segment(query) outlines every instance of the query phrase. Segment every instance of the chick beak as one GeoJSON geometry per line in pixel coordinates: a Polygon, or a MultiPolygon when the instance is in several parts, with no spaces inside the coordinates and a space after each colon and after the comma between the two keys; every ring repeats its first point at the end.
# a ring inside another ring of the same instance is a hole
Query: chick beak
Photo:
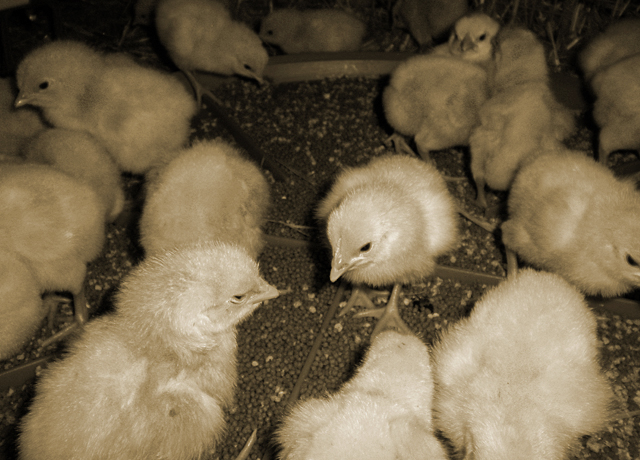
{"type": "Polygon", "coordinates": [[[14,108],[19,108],[25,105],[29,104],[31,99],[29,95],[24,93],[25,92],[20,92],[17,97],[14,103],[14,108]]]}
{"type": "Polygon", "coordinates": [[[468,33],[464,38],[461,43],[461,50],[464,52],[475,48],[475,44],[473,40],[468,33]]]}
{"type": "Polygon", "coordinates": [[[269,284],[265,283],[251,298],[251,303],[254,304],[260,303],[271,299],[279,297],[279,292],[277,288],[269,284]]]}
{"type": "Polygon", "coordinates": [[[334,282],[340,278],[344,273],[352,268],[357,261],[353,259],[348,261],[343,261],[342,256],[339,250],[334,254],[330,275],[331,282],[334,282]]]}

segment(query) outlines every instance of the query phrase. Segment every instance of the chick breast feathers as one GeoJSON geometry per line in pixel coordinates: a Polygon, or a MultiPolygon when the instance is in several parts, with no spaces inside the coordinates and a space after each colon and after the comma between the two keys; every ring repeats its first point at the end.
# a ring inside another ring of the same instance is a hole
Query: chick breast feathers
{"type": "Polygon", "coordinates": [[[117,296],[115,314],[91,321],[63,360],[50,366],[37,384],[36,396],[29,412],[23,419],[20,441],[22,459],[151,458],[185,460],[199,457],[207,448],[213,448],[225,426],[223,409],[232,403],[237,375],[235,325],[248,315],[265,300],[277,296],[277,290],[260,277],[256,263],[240,248],[223,244],[206,244],[146,259],[127,276],[117,296]]]}
{"type": "Polygon", "coordinates": [[[174,63],[182,70],[199,70],[227,75],[236,74],[260,80],[268,60],[268,55],[258,35],[242,22],[233,20],[225,4],[217,0],[159,0],[156,11],[155,23],[159,39],[166,49],[174,63]]]}
{"type": "Polygon", "coordinates": [[[421,156],[426,157],[429,151],[467,144],[471,130],[478,123],[478,110],[487,97],[487,72],[483,67],[457,57],[435,54],[428,54],[411,57],[396,67],[392,74],[388,85],[383,92],[383,103],[386,119],[395,130],[405,135],[413,136],[421,156]]]}
{"type": "Polygon", "coordinates": [[[600,369],[595,317],[580,294],[557,275],[526,269],[487,293],[475,306],[470,316],[446,330],[433,350],[435,390],[434,401],[434,423],[462,455],[479,460],[538,459],[558,460],[566,458],[583,435],[594,433],[604,428],[610,413],[613,396],[610,384],[600,369]]]}
{"type": "Polygon", "coordinates": [[[172,75],[136,64],[132,59],[122,55],[103,55],[80,42],[70,41],[56,41],[44,45],[30,52],[19,65],[17,71],[17,82],[20,92],[16,101],[16,107],[28,104],[40,107],[46,119],[55,127],[87,131],[95,137],[109,152],[122,170],[134,173],[145,173],[162,155],[169,155],[185,143],[189,135],[190,121],[197,109],[195,102],[181,82],[172,75]]]}
{"type": "Polygon", "coordinates": [[[286,8],[273,11],[262,20],[259,34],[261,39],[267,43],[277,45],[286,53],[354,51],[359,49],[366,31],[366,25],[357,17],[345,11],[331,8],[301,11],[291,8],[286,8]]]}
{"type": "Polygon", "coordinates": [[[270,201],[269,186],[261,170],[253,162],[242,157],[241,153],[224,141],[205,141],[181,152],[169,163],[152,176],[140,222],[141,243],[148,254],[155,254],[160,251],[202,240],[219,240],[240,245],[254,258],[259,255],[264,245],[261,227],[266,218],[270,201]]]}
{"type": "Polygon", "coordinates": [[[278,431],[277,438],[283,448],[281,458],[285,460],[324,459],[352,459],[397,460],[422,459],[443,460],[447,458],[444,450],[433,434],[431,410],[433,387],[428,349],[417,337],[389,331],[376,336],[361,366],[354,377],[337,392],[326,398],[307,400],[298,404],[287,416],[278,431]]]}
{"type": "Polygon", "coordinates": [[[87,132],[62,129],[47,129],[42,131],[27,144],[24,150],[24,157],[29,161],[51,165],[90,186],[94,188],[98,197],[103,203],[106,214],[107,221],[114,221],[124,208],[124,195],[119,170],[113,159],[99,142],[87,132]]]}
{"type": "Polygon", "coordinates": [[[335,281],[343,272],[348,281],[379,286],[417,281],[429,275],[434,267],[434,259],[455,247],[458,237],[458,219],[455,204],[441,175],[434,166],[417,158],[403,155],[388,155],[373,159],[369,164],[349,169],[339,175],[329,193],[319,206],[317,214],[320,219],[327,220],[327,233],[333,250],[332,273],[331,278],[335,281]]]}
{"type": "Polygon", "coordinates": [[[509,198],[509,218],[502,226],[503,243],[526,261],[538,267],[559,274],[587,294],[613,296],[627,292],[640,285],[640,243],[637,236],[640,232],[640,195],[633,182],[617,179],[610,170],[580,152],[569,151],[538,157],[522,169],[514,181],[509,198]]]}

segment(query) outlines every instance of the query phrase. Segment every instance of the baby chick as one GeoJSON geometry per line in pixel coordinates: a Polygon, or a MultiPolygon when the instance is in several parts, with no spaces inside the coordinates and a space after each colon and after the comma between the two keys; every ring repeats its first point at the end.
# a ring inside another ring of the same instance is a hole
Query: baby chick
{"type": "Polygon", "coordinates": [[[94,188],[99,198],[103,201],[106,212],[106,220],[110,222],[114,221],[124,208],[124,196],[119,169],[109,154],[97,141],[92,135],[86,132],[63,129],[47,129],[42,131],[29,142],[25,149],[24,156],[27,160],[51,165],[94,188]]]}
{"type": "Polygon", "coordinates": [[[374,337],[363,363],[353,378],[336,393],[325,398],[312,398],[300,403],[291,410],[276,434],[277,438],[283,449],[281,456],[282,460],[327,459],[350,459],[400,460],[419,459],[444,460],[448,457],[433,432],[431,409],[433,393],[433,382],[428,348],[413,334],[406,335],[393,331],[385,331],[374,337]]]}
{"type": "Polygon", "coordinates": [[[217,0],[159,0],[156,8],[155,23],[158,37],[176,66],[183,71],[194,87],[199,104],[202,91],[191,71],[198,70],[226,75],[235,74],[262,81],[262,74],[268,60],[268,54],[257,34],[242,22],[233,20],[225,4],[217,0]]]}
{"type": "Polygon", "coordinates": [[[434,424],[453,444],[462,457],[480,460],[513,459],[535,459],[559,460],[567,458],[582,436],[602,430],[608,420],[614,396],[610,384],[600,369],[595,317],[580,294],[557,275],[527,269],[490,291],[476,304],[470,315],[446,330],[432,351],[435,386],[434,403],[434,424]]]}
{"type": "Polygon", "coordinates": [[[485,184],[496,190],[507,190],[519,168],[540,151],[563,148],[561,141],[568,137],[575,127],[574,117],[570,110],[557,102],[549,86],[548,69],[544,47],[532,32],[518,28],[505,28],[498,35],[499,50],[496,54],[495,70],[490,98],[479,109],[479,124],[473,130],[469,139],[471,158],[471,170],[477,189],[477,204],[486,208],[485,184]]]}
{"type": "Polygon", "coordinates": [[[468,11],[467,0],[397,0],[392,10],[394,25],[399,26],[405,26],[409,31],[418,44],[422,46],[427,45],[447,32],[456,21],[468,11]]]}
{"type": "Polygon", "coordinates": [[[378,286],[395,285],[385,313],[375,329],[384,329],[389,321],[398,323],[397,301],[402,284],[416,282],[431,274],[434,268],[436,258],[454,248],[458,239],[458,219],[454,202],[441,175],[434,166],[415,157],[400,155],[388,155],[374,159],[367,165],[346,170],[338,176],[329,193],[320,204],[317,213],[319,218],[327,221],[327,235],[333,251],[330,279],[334,282],[343,275],[350,282],[378,286]]]}
{"type": "Polygon", "coordinates": [[[599,161],[606,165],[609,156],[613,151],[627,149],[640,149],[640,109],[638,96],[640,92],[640,52],[621,60],[597,72],[590,81],[591,88],[596,98],[593,108],[593,117],[600,129],[599,134],[599,150],[598,157],[599,161]]]}
{"type": "Polygon", "coordinates": [[[219,243],[210,243],[165,253],[159,257],[147,258],[129,273],[116,297],[116,313],[91,321],[63,360],[50,366],[38,382],[34,402],[22,422],[19,445],[22,459],[46,458],[51,459],[126,458],[187,459],[198,458],[207,449],[213,448],[225,428],[224,409],[232,403],[237,379],[236,360],[236,326],[265,300],[277,297],[278,291],[260,277],[257,264],[239,247],[219,243]]]}
{"type": "Polygon", "coordinates": [[[79,41],[53,41],[30,52],[19,65],[17,71],[17,82],[20,92],[16,101],[17,108],[29,104],[40,108],[48,121],[55,127],[87,131],[95,137],[108,151],[122,170],[138,174],[144,173],[162,156],[171,154],[186,142],[190,129],[190,121],[198,108],[180,81],[172,75],[136,64],[132,59],[105,56],[79,41]]]}
{"type": "MultiPolygon", "coordinates": [[[[104,218],[105,211],[93,188],[47,165],[5,163],[0,165],[0,236],[1,246],[17,255],[28,267],[39,288],[38,294],[46,292],[69,291],[74,295],[74,305],[76,320],[81,325],[88,319],[83,287],[87,263],[99,255],[105,238],[104,218]]],[[[23,283],[29,283],[27,278],[23,283]]]]}
{"type": "Polygon", "coordinates": [[[198,241],[214,239],[237,244],[245,249],[253,258],[257,258],[264,245],[261,227],[265,220],[270,200],[270,191],[267,181],[258,166],[243,157],[239,151],[224,141],[211,140],[201,142],[183,151],[169,163],[152,176],[140,222],[141,242],[148,256],[176,246],[188,244],[198,241]]]}
{"type": "Polygon", "coordinates": [[[366,32],[366,25],[357,17],[345,11],[331,8],[300,11],[292,8],[286,8],[273,11],[262,20],[259,35],[264,42],[279,46],[283,52],[290,54],[306,52],[325,52],[354,51],[359,49],[366,32]]]}
{"type": "Polygon", "coordinates": [[[7,158],[17,158],[25,143],[41,130],[46,128],[37,110],[30,107],[25,107],[17,109],[13,107],[16,94],[14,91],[14,85],[11,79],[3,77],[0,81],[0,157],[7,158]]]}
{"type": "Polygon", "coordinates": [[[585,78],[588,82],[598,72],[627,57],[640,53],[640,19],[636,18],[625,18],[611,24],[601,33],[591,40],[579,54],[579,63],[585,78]]]}
{"type": "Polygon", "coordinates": [[[0,246],[0,360],[6,359],[17,353],[26,342],[33,336],[46,314],[40,294],[40,289],[29,267],[14,251],[0,246]]]}
{"type": "Polygon", "coordinates": [[[473,12],[462,17],[456,21],[449,37],[448,46],[448,52],[453,55],[468,61],[484,65],[488,65],[494,56],[495,50],[495,42],[497,35],[500,30],[500,24],[495,20],[486,14],[477,12],[473,12]]]}
{"type": "MultiPolygon", "coordinates": [[[[640,285],[640,242],[637,237],[640,232],[640,195],[633,182],[617,179],[609,169],[580,152],[565,151],[539,156],[521,170],[514,180],[508,201],[509,219],[502,224],[502,236],[505,246],[533,265],[558,274],[587,294],[594,295],[613,296],[625,293],[640,285]]],[[[513,257],[510,262],[511,274],[516,263],[513,257]]]]}

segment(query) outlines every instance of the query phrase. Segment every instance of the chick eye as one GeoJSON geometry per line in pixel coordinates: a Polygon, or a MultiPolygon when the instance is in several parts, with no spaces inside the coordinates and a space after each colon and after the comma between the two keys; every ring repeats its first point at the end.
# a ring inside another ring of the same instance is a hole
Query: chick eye
{"type": "Polygon", "coordinates": [[[272,36],[274,34],[273,30],[268,30],[267,32],[266,30],[266,35],[268,36],[272,36]]]}
{"type": "Polygon", "coordinates": [[[371,249],[372,245],[370,242],[368,243],[367,243],[360,248],[360,252],[362,253],[367,252],[371,249]]]}
{"type": "Polygon", "coordinates": [[[231,297],[231,302],[234,303],[240,303],[244,300],[245,296],[246,295],[235,295],[231,297]]]}
{"type": "Polygon", "coordinates": [[[486,38],[486,33],[481,35],[478,38],[479,41],[484,41],[486,38]]]}
{"type": "Polygon", "coordinates": [[[640,266],[639,265],[637,261],[630,255],[627,255],[626,258],[627,263],[631,266],[636,267],[640,266]]]}
{"type": "Polygon", "coordinates": [[[49,82],[47,81],[43,81],[45,82],[42,82],[38,85],[39,89],[43,90],[48,88],[49,86],[49,82]]]}
{"type": "Polygon", "coordinates": [[[246,70],[253,71],[252,67],[250,65],[246,64],[244,64],[244,67],[246,70]]]}

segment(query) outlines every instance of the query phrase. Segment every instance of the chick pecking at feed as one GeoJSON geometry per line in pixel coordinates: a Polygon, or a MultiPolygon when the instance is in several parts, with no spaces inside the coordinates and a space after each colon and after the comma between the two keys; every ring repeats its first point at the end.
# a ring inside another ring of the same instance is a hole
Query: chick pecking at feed
{"type": "Polygon", "coordinates": [[[291,8],[284,8],[272,12],[262,20],[259,35],[261,39],[267,43],[279,46],[283,52],[290,54],[308,52],[324,52],[355,51],[359,49],[366,32],[366,24],[349,12],[337,9],[329,8],[302,11],[291,8]]]}
{"type": "Polygon", "coordinates": [[[265,244],[261,228],[265,221],[270,202],[270,189],[263,173],[255,163],[243,157],[240,151],[220,139],[200,142],[181,152],[167,164],[151,175],[140,223],[141,243],[147,255],[152,255],[171,248],[204,240],[217,240],[236,244],[244,248],[253,258],[257,258],[265,244]]]}
{"type": "MultiPolygon", "coordinates": [[[[404,330],[398,315],[398,299],[402,284],[416,282],[430,275],[434,269],[436,258],[454,248],[458,241],[458,219],[455,205],[442,176],[433,165],[417,158],[403,155],[386,155],[374,159],[366,165],[346,170],[339,175],[328,194],[319,205],[316,216],[327,222],[327,234],[333,253],[330,280],[335,281],[342,276],[352,283],[371,285],[375,287],[394,285],[393,291],[383,314],[374,331],[387,327],[387,323],[397,323],[400,330],[404,330]]],[[[352,307],[358,297],[352,292],[352,298],[342,314],[352,307]]],[[[383,311],[376,311],[375,315],[380,315],[383,311]]]]}
{"type": "Polygon", "coordinates": [[[158,36],[173,62],[187,76],[195,91],[198,104],[200,103],[202,91],[192,72],[197,70],[225,75],[236,74],[262,82],[262,75],[268,60],[268,54],[257,34],[242,22],[233,20],[227,6],[219,0],[159,0],[155,14],[155,24],[158,36]]]}
{"type": "Polygon", "coordinates": [[[62,171],[94,188],[99,199],[103,200],[107,222],[113,222],[123,210],[125,198],[119,169],[112,158],[104,148],[92,135],[84,131],[78,131],[54,128],[43,130],[31,140],[25,147],[23,155],[27,161],[48,164],[62,171]]]}
{"type": "Polygon", "coordinates": [[[63,40],[48,43],[30,52],[19,65],[17,71],[17,84],[20,91],[15,103],[17,107],[29,104],[40,108],[47,120],[55,127],[89,132],[105,147],[122,170],[137,174],[145,173],[160,158],[172,154],[187,141],[190,130],[190,122],[198,107],[181,82],[173,75],[137,64],[133,59],[121,54],[105,55],[80,42],[63,40]]]}
{"type": "Polygon", "coordinates": [[[411,35],[421,47],[432,43],[434,39],[437,39],[448,32],[452,25],[462,16],[466,13],[468,9],[467,0],[397,0],[394,5],[392,11],[394,27],[406,27],[409,31],[411,35]]]}
{"type": "MultiPolygon", "coordinates": [[[[502,237],[505,247],[532,265],[558,274],[587,294],[592,295],[614,296],[628,292],[640,285],[640,242],[637,237],[640,232],[640,195],[632,181],[619,179],[607,168],[581,152],[565,151],[539,156],[520,170],[513,183],[508,200],[509,218],[502,225],[502,237]]],[[[515,257],[509,252],[509,272],[514,274],[516,265],[515,257]]]]}
{"type": "Polygon", "coordinates": [[[576,127],[573,113],[556,100],[549,86],[548,66],[543,45],[530,30],[509,27],[502,29],[498,36],[498,44],[489,99],[479,109],[479,124],[473,129],[469,139],[471,158],[471,170],[477,189],[477,204],[486,208],[485,184],[495,190],[508,190],[518,170],[540,152],[564,148],[561,141],[567,138],[576,127]]]}
{"type": "Polygon", "coordinates": [[[236,325],[253,312],[263,301],[277,297],[278,291],[260,276],[257,264],[239,247],[220,243],[208,243],[165,253],[159,257],[147,258],[127,275],[116,298],[116,312],[90,322],[63,360],[50,366],[37,384],[35,398],[29,412],[22,420],[19,444],[22,459],[76,460],[91,458],[125,458],[188,459],[199,458],[208,449],[214,448],[225,428],[224,410],[233,403],[237,375],[236,362],[236,325]]]}
{"type": "Polygon", "coordinates": [[[76,324],[84,324],[88,318],[87,307],[83,289],[86,272],[86,264],[97,257],[101,252],[105,236],[105,209],[93,188],[47,165],[5,163],[0,165],[0,246],[6,250],[11,251],[26,264],[38,287],[38,294],[67,291],[73,295],[76,324]]]}
{"type": "Polygon", "coordinates": [[[527,269],[489,291],[476,304],[470,315],[449,327],[433,347],[434,397],[434,424],[452,443],[460,457],[482,460],[530,459],[562,460],[568,457],[584,436],[604,429],[610,417],[614,396],[609,382],[600,368],[596,318],[580,293],[557,275],[527,269]]]}
{"type": "Polygon", "coordinates": [[[327,397],[308,399],[296,405],[287,415],[276,433],[276,437],[283,450],[280,456],[281,460],[302,460],[312,458],[318,460],[346,459],[401,460],[419,459],[444,460],[448,457],[433,431],[431,410],[433,395],[433,382],[428,348],[419,338],[412,334],[405,335],[395,331],[384,331],[374,337],[362,364],[353,378],[346,382],[339,391],[327,397]]]}

